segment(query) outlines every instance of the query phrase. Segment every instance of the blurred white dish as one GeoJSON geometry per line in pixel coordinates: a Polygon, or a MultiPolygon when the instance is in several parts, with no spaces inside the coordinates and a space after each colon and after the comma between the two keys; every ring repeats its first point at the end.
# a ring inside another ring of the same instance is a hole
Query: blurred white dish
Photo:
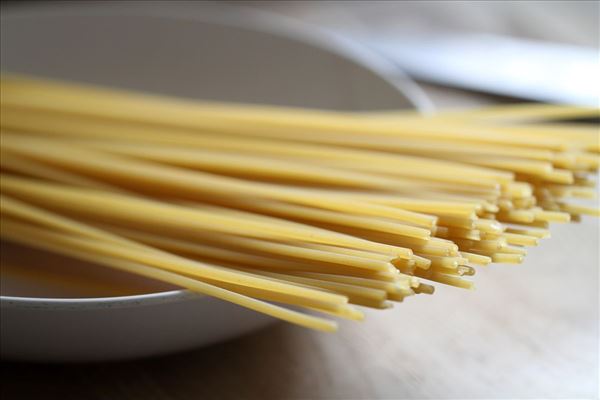
{"type": "MultiPolygon", "coordinates": [[[[280,20],[255,12],[216,9],[196,4],[145,2],[141,8],[130,3],[106,2],[92,5],[52,4],[7,8],[3,10],[1,28],[2,70],[122,87],[185,97],[349,110],[370,110],[412,108],[427,101],[417,86],[402,75],[389,62],[338,38],[305,29],[287,20],[280,20]]],[[[135,358],[184,350],[231,338],[266,325],[274,319],[228,303],[94,267],[50,257],[28,277],[13,275],[14,267],[36,253],[8,251],[12,245],[5,245],[3,260],[1,308],[1,354],[4,359],[47,361],[95,361],[135,358]],[[119,282],[128,281],[137,289],[126,296],[111,296],[116,278],[119,282]],[[87,273],[70,280],[61,278],[82,266],[87,273]]]]}

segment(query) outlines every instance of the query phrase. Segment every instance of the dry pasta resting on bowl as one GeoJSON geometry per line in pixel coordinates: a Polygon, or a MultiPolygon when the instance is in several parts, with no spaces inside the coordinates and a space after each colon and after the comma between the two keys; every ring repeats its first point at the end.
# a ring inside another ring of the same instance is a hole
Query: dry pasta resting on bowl
{"type": "MultiPolygon", "coordinates": [[[[414,295],[433,294],[436,284],[472,289],[477,269],[491,263],[522,263],[527,249],[550,235],[550,224],[577,221],[585,214],[598,216],[598,209],[577,202],[595,197],[594,175],[600,163],[597,125],[568,122],[573,119],[598,118],[598,109],[532,104],[440,113],[424,117],[414,112],[364,113],[198,101],[18,75],[2,75],[2,203],[2,239],[26,249],[46,252],[143,277],[222,300],[308,328],[329,332],[337,330],[336,318],[363,320],[362,306],[384,310],[414,295]]],[[[14,266],[11,273],[27,272],[27,268],[14,266]]]]}
{"type": "MultiPolygon", "coordinates": [[[[8,7],[2,10],[0,67],[2,71],[191,99],[275,105],[349,111],[423,109],[426,100],[419,88],[388,61],[357,46],[313,29],[248,10],[242,12],[198,3],[147,2],[142,5],[120,2],[37,4],[30,7],[8,7]]],[[[182,351],[233,338],[280,321],[262,313],[173,285],[46,250],[3,239],[0,287],[0,317],[1,355],[3,359],[43,361],[94,361],[128,359],[182,351]]],[[[58,171],[45,162],[37,163],[26,157],[4,151],[3,162],[42,166],[44,174],[58,171]]],[[[21,177],[33,176],[2,165],[2,171],[21,177]]],[[[79,175],[78,180],[90,180],[82,175],[59,168],[61,174],[79,175]]],[[[128,191],[127,187],[106,182],[105,186],[128,191]]],[[[2,128],[8,133],[19,133],[17,128],[2,128]]],[[[24,200],[4,192],[14,202],[24,200]]]]}

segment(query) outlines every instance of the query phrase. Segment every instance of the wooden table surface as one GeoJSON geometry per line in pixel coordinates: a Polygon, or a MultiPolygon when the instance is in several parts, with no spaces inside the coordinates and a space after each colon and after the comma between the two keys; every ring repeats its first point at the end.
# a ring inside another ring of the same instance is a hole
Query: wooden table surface
{"type": "MultiPolygon", "coordinates": [[[[160,358],[125,363],[90,365],[43,365],[1,363],[1,399],[258,399],[443,399],[598,398],[599,305],[598,290],[600,256],[598,251],[599,235],[598,220],[587,218],[580,224],[554,226],[553,237],[532,250],[523,265],[495,265],[480,269],[476,277],[477,291],[467,291],[438,285],[436,295],[411,297],[391,310],[368,312],[364,323],[342,323],[338,334],[317,333],[281,322],[244,337],[207,348],[160,358]]],[[[491,103],[498,100],[490,97],[425,85],[425,89],[438,106],[491,103]]]]}
{"type": "Polygon", "coordinates": [[[598,393],[598,220],[587,219],[582,224],[557,226],[552,237],[533,249],[523,265],[494,265],[480,270],[477,275],[477,291],[469,291],[439,286],[435,295],[411,298],[391,310],[370,312],[363,323],[343,322],[338,334],[318,333],[280,322],[248,336],[199,350],[155,359],[115,364],[85,365],[41,365],[2,363],[1,399],[233,399],[439,399],[596,398],[598,393]]]}

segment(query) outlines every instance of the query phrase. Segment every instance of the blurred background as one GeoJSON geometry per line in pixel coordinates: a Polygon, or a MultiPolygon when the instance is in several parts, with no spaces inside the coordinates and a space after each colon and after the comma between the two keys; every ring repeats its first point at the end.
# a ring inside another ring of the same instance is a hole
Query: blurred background
{"type": "Polygon", "coordinates": [[[290,16],[325,27],[342,31],[350,35],[375,35],[401,39],[406,35],[440,33],[484,33],[513,36],[526,39],[545,40],[562,43],[595,47],[599,46],[598,27],[599,4],[594,1],[387,1],[321,1],[317,2],[303,1],[270,2],[266,1],[251,1],[237,2],[228,2],[235,5],[244,5],[272,11],[290,16]]]}
{"type": "MultiPolygon", "coordinates": [[[[246,2],[231,2],[291,17],[354,39],[377,50],[394,61],[413,77],[420,79],[438,106],[456,107],[459,100],[468,105],[474,100],[458,92],[441,91],[427,84],[433,82],[511,97],[560,102],[598,105],[600,101],[600,81],[597,72],[600,67],[599,39],[599,1],[353,1],[325,1],[315,2],[295,1],[275,2],[246,2]]],[[[479,102],[487,100],[480,96],[474,99],[479,102]]]]}
{"type": "MultiPolygon", "coordinates": [[[[548,241],[532,251],[523,266],[495,266],[478,274],[478,289],[475,293],[440,287],[436,296],[414,299],[388,312],[370,313],[362,325],[342,323],[340,334],[327,335],[280,323],[241,338],[190,352],[154,359],[123,363],[80,366],[2,363],[2,398],[179,399],[416,399],[445,399],[598,398],[599,307],[598,302],[598,223],[587,219],[582,226],[557,226],[552,235],[563,244],[561,252],[548,253],[548,241]]],[[[600,96],[600,3],[596,1],[303,1],[152,2],[112,2],[141,8],[157,6],[182,10],[189,15],[217,8],[224,12],[243,8],[260,12],[284,25],[298,23],[342,37],[390,60],[397,69],[379,72],[413,77],[419,86],[410,89],[413,101],[424,111],[526,101],[542,101],[599,106],[600,96]]],[[[40,6],[38,2],[2,2],[3,11],[40,6]]],[[[42,6],[59,8],[69,3],[45,1],[42,6]]],[[[85,2],[95,6],[103,3],[85,2]]]]}

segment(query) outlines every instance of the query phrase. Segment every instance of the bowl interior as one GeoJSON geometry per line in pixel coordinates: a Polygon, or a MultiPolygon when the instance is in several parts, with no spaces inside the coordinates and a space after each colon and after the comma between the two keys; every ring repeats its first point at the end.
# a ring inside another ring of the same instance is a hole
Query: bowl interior
{"type": "MultiPolygon", "coordinates": [[[[343,54],[290,37],[272,33],[267,30],[213,21],[205,15],[199,20],[147,15],[110,15],[78,14],[53,15],[37,14],[35,8],[3,10],[1,29],[1,52],[0,65],[2,70],[198,99],[282,105],[343,110],[370,110],[414,108],[408,97],[377,74],[343,54]]],[[[2,248],[1,295],[56,298],[105,297],[150,293],[173,289],[169,286],[122,273],[5,243],[2,248]]]]}
{"type": "Polygon", "coordinates": [[[161,282],[141,278],[135,275],[102,267],[89,263],[7,242],[2,242],[0,293],[4,296],[40,298],[90,298],[127,296],[168,291],[177,288],[161,282]]]}
{"type": "Polygon", "coordinates": [[[245,27],[208,21],[206,14],[201,21],[149,15],[48,15],[43,17],[22,13],[12,18],[5,12],[1,28],[1,67],[3,71],[12,71],[192,98],[239,102],[273,104],[344,110],[374,110],[413,107],[407,97],[366,67],[358,64],[345,56],[291,37],[245,27]]]}

